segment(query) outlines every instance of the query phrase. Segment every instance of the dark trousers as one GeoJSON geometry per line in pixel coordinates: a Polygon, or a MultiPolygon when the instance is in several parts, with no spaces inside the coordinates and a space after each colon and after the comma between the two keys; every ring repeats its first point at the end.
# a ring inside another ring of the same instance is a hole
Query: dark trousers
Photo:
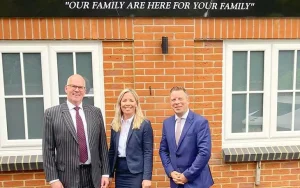
{"type": "Polygon", "coordinates": [[[91,172],[91,165],[80,165],[80,177],[79,188],[94,188],[91,172]]]}
{"type": "Polygon", "coordinates": [[[127,163],[126,158],[118,158],[117,160],[115,178],[115,187],[118,188],[142,188],[143,173],[133,174],[130,172],[127,163]]]}

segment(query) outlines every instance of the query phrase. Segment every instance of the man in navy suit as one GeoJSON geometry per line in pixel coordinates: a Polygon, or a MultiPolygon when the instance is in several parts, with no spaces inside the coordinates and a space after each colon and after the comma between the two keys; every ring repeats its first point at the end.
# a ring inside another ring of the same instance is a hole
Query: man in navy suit
{"type": "Polygon", "coordinates": [[[162,163],[166,173],[170,179],[170,188],[208,188],[214,184],[208,163],[211,155],[211,136],[208,121],[203,117],[195,113],[188,108],[189,104],[188,95],[184,87],[173,87],[170,92],[171,106],[175,113],[176,114],[164,120],[163,124],[162,137],[159,152],[162,163]]]}

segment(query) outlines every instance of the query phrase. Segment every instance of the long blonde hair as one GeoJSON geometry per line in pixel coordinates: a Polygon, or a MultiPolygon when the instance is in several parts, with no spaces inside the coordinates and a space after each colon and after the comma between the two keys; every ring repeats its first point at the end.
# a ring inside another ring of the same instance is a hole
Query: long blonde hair
{"type": "Polygon", "coordinates": [[[143,115],[139,100],[139,98],[137,94],[133,89],[127,88],[123,90],[122,90],[118,97],[117,103],[115,109],[115,115],[111,125],[113,130],[117,132],[121,130],[121,121],[123,113],[121,109],[121,101],[123,97],[126,93],[131,93],[133,96],[137,105],[135,111],[135,113],[133,121],[133,129],[139,129],[142,123],[145,119],[144,115],[143,115]]]}

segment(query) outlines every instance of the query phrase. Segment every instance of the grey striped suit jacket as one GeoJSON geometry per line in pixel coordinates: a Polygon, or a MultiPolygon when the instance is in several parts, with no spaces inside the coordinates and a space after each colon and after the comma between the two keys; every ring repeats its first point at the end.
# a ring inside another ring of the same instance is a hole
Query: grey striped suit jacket
{"type": "MultiPolygon", "coordinates": [[[[79,151],[76,131],[67,104],[65,103],[50,108],[45,111],[44,116],[43,147],[43,166],[47,181],[58,179],[62,182],[65,188],[77,188],[79,185],[79,151]]],[[[91,156],[92,174],[93,183],[96,188],[100,187],[101,181],[102,174],[109,174],[109,170],[108,149],[102,114],[100,109],[90,105],[83,104],[83,109],[86,119],[89,144],[91,156]]]]}

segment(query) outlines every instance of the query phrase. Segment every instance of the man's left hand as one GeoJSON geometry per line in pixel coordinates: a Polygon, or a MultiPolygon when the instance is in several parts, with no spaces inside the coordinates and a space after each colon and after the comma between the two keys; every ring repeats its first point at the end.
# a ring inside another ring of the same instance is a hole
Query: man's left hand
{"type": "Polygon", "coordinates": [[[185,177],[183,173],[182,172],[179,176],[178,180],[179,180],[178,184],[184,184],[188,182],[187,178],[185,177]]]}
{"type": "Polygon", "coordinates": [[[109,178],[107,177],[102,177],[101,180],[101,188],[107,188],[109,184],[109,178]]]}
{"type": "Polygon", "coordinates": [[[143,180],[142,183],[142,188],[150,188],[151,186],[151,181],[149,180],[143,180]]]}

